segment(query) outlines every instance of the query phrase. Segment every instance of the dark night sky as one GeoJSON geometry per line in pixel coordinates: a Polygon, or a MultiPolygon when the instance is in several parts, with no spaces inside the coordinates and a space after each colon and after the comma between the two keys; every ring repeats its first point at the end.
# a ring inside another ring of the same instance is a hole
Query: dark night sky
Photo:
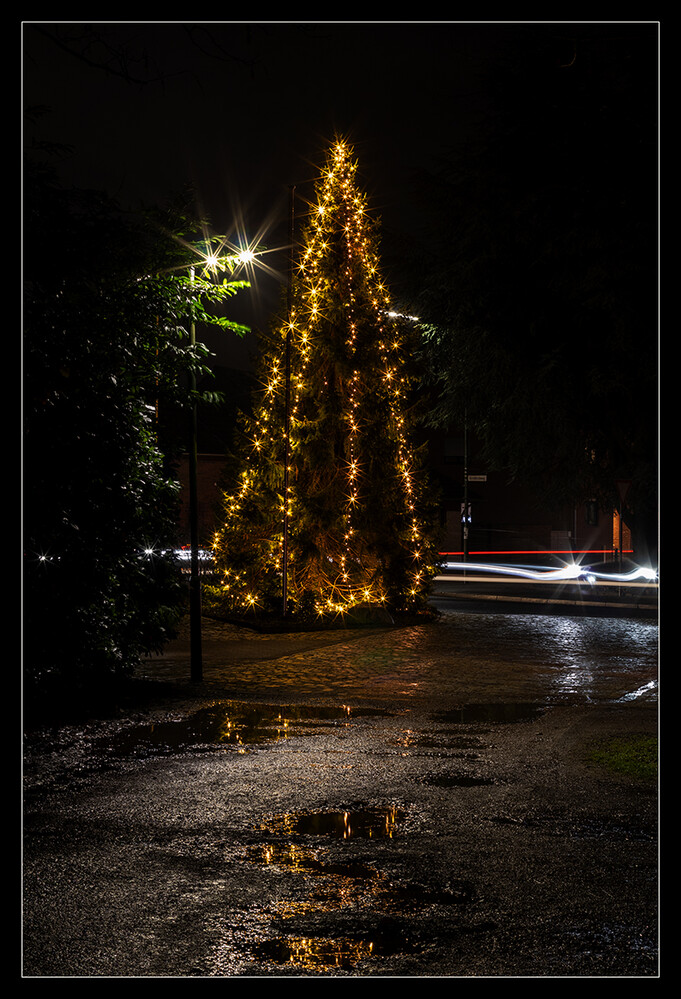
{"type": "MultiPolygon", "coordinates": [[[[462,151],[490,110],[495,72],[505,60],[517,60],[536,37],[550,35],[568,60],[584,26],[560,22],[287,23],[25,22],[23,26],[23,105],[47,105],[51,110],[35,130],[25,129],[25,142],[35,137],[72,146],[72,151],[59,162],[63,183],[106,191],[123,205],[156,204],[191,183],[216,232],[230,232],[239,218],[252,238],[259,233],[270,248],[285,241],[289,185],[295,184],[300,195],[312,194],[311,183],[335,132],[346,134],[354,145],[360,168],[360,182],[382,218],[385,232],[408,230],[414,219],[410,198],[410,178],[415,170],[432,166],[451,148],[462,151]],[[123,50],[129,59],[125,67],[113,53],[123,50]]],[[[265,323],[273,302],[271,281],[252,291],[246,309],[254,315],[237,316],[256,325],[265,323]]],[[[649,56],[657,50],[656,22],[604,24],[600,30],[638,34],[649,56]]],[[[229,363],[242,364],[252,344],[247,342],[228,356],[229,363]]],[[[267,262],[285,272],[286,255],[272,253],[267,262]]]]}

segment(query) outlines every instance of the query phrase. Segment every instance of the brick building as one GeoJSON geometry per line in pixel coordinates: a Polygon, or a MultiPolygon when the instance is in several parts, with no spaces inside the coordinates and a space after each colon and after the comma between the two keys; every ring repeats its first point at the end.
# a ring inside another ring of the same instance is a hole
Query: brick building
{"type": "MultiPolygon", "coordinates": [[[[208,545],[217,526],[220,496],[219,482],[225,466],[225,457],[221,454],[207,454],[203,453],[198,455],[197,468],[197,513],[199,545],[208,545]]],[[[188,455],[183,455],[178,470],[181,491],[180,495],[181,501],[178,541],[180,546],[190,545],[189,478],[189,462],[188,455]]]]}

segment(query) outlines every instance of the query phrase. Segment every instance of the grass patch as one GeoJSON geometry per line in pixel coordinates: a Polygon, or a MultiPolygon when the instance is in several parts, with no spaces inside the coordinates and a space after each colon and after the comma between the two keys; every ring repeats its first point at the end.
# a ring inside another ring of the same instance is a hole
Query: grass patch
{"type": "Polygon", "coordinates": [[[590,752],[590,760],[594,763],[605,767],[612,772],[626,776],[648,781],[657,780],[658,741],[656,736],[643,735],[611,739],[603,743],[590,752]]]}

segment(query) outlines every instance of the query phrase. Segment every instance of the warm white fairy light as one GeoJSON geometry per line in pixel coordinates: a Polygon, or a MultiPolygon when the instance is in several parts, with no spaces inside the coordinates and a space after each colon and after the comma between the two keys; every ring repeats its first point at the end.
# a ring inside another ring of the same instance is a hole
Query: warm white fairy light
{"type": "MultiPolygon", "coordinates": [[[[318,613],[340,613],[361,603],[385,603],[387,598],[378,561],[367,556],[359,526],[370,484],[363,458],[362,434],[369,414],[363,409],[368,351],[375,354],[374,369],[380,371],[387,399],[396,455],[395,470],[401,481],[403,505],[408,521],[412,568],[406,588],[411,596],[419,595],[429,573],[424,562],[422,529],[416,514],[415,468],[402,411],[405,384],[402,336],[396,318],[388,314],[389,296],[378,275],[378,262],[366,229],[368,213],[365,198],[354,186],[356,165],[346,144],[338,141],[323,172],[304,245],[299,256],[297,303],[281,336],[291,335],[291,379],[290,490],[286,500],[279,486],[279,510],[282,515],[288,498],[288,512],[294,535],[297,504],[306,498],[297,494],[296,479],[305,472],[297,459],[311,418],[308,409],[308,378],[319,377],[319,394],[339,390],[321,370],[316,370],[315,342],[324,337],[327,303],[337,305],[341,287],[345,354],[350,371],[341,389],[348,406],[343,416],[346,428],[346,457],[337,470],[345,482],[341,490],[340,531],[337,537],[320,539],[327,557],[316,564],[314,573],[298,559],[294,544],[289,555],[290,594],[310,588],[315,591],[318,613]],[[368,344],[361,338],[366,325],[366,305],[359,305],[353,280],[359,272],[368,288],[375,342],[368,344]],[[344,265],[331,272],[323,260],[332,242],[333,232],[341,233],[344,265]]],[[[285,379],[281,357],[273,357],[263,388],[262,404],[255,415],[251,438],[254,467],[265,459],[281,473],[281,458],[273,457],[275,407],[280,408],[285,379]]],[[[224,591],[235,594],[235,606],[255,606],[257,583],[248,573],[238,574],[226,570],[222,576],[224,591]]],[[[271,571],[282,571],[282,533],[267,538],[254,532],[254,544],[260,546],[261,566],[268,561],[271,571]]],[[[237,493],[225,501],[226,516],[238,518],[256,480],[244,472],[237,493]]],[[[337,336],[341,328],[335,315],[330,335],[337,336]]]]}

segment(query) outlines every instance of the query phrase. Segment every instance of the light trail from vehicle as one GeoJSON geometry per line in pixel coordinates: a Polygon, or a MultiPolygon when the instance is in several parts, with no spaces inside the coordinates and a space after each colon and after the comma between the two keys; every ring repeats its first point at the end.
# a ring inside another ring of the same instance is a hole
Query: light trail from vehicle
{"type": "MultiPolygon", "coordinates": [[[[481,572],[488,576],[504,576],[519,579],[553,583],[561,581],[595,583],[635,583],[640,580],[646,583],[657,583],[658,575],[656,570],[646,567],[636,567],[624,573],[596,571],[589,566],[571,564],[555,569],[536,567],[510,566],[498,564],[462,562],[444,562],[439,565],[449,572],[481,572]]],[[[452,577],[441,575],[435,578],[441,581],[452,577]]]]}

